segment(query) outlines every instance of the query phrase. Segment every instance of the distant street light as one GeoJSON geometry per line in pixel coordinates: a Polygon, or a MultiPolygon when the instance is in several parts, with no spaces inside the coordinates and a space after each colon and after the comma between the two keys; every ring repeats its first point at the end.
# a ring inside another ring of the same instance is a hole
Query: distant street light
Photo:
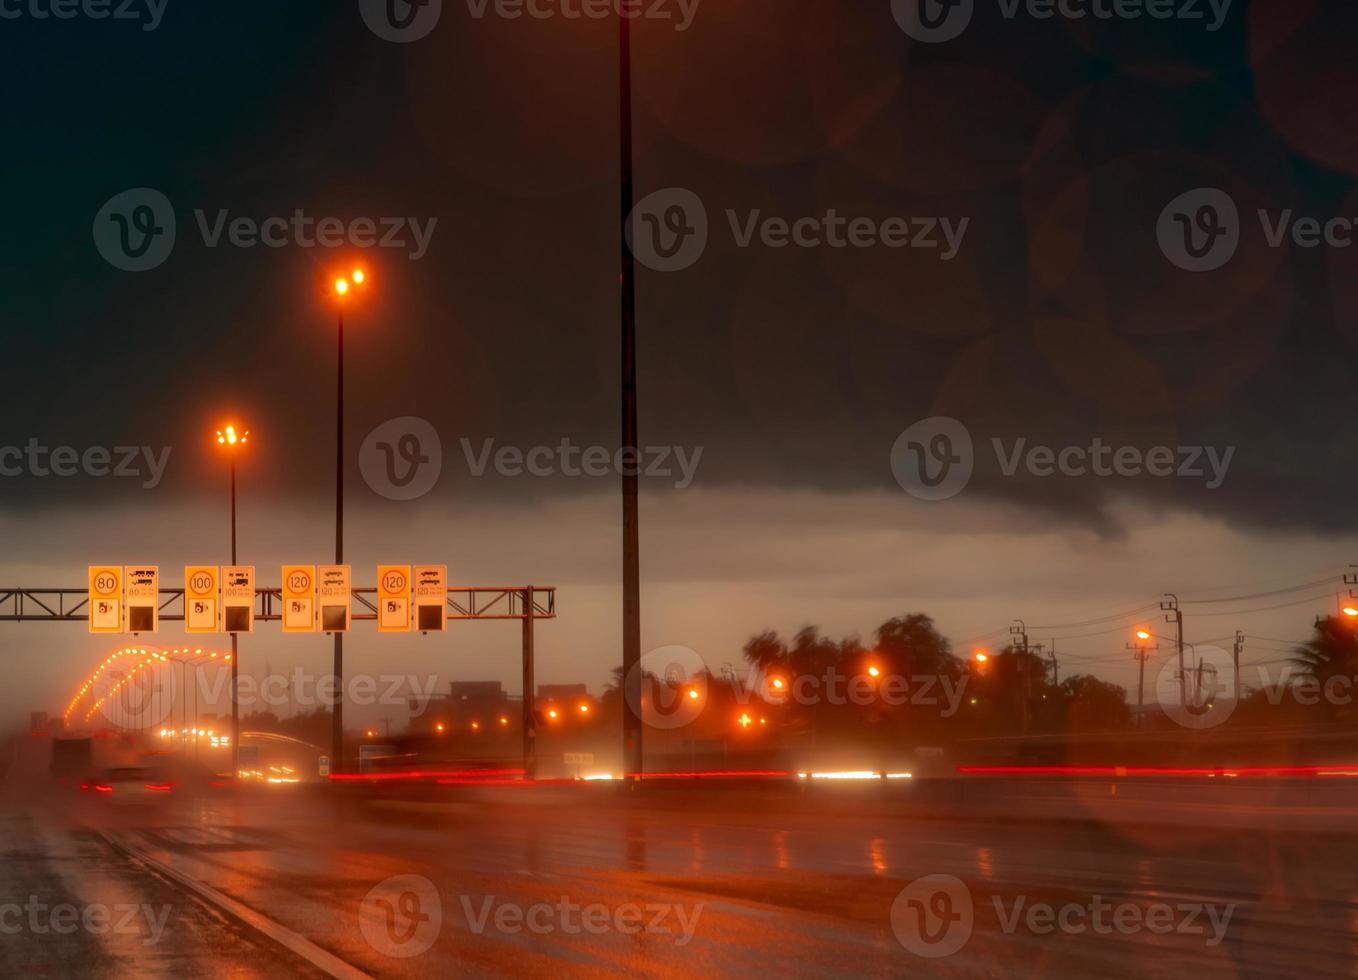
{"type": "Polygon", "coordinates": [[[988,654],[982,650],[977,650],[974,654],[974,658],[977,663],[982,664],[986,663],[989,658],[988,654]]]}
{"type": "MultiPolygon", "coordinates": [[[[249,431],[239,429],[231,422],[216,432],[216,441],[228,454],[230,473],[231,566],[237,565],[236,463],[237,452],[249,442],[249,431]]],[[[232,759],[232,779],[239,778],[239,718],[238,695],[238,635],[234,630],[231,634],[232,655],[227,658],[231,661],[232,759]]]]}
{"type": "MultiPolygon", "coordinates": [[[[361,285],[367,280],[362,268],[355,268],[349,277],[335,279],[334,288],[340,304],[337,313],[337,433],[336,474],[336,565],[343,565],[344,429],[344,343],[344,313],[343,302],[351,290],[351,283],[361,285]]],[[[332,714],[332,755],[336,772],[346,772],[343,751],[343,633],[337,629],[334,634],[334,650],[333,671],[335,678],[336,690],[332,714]]]]}

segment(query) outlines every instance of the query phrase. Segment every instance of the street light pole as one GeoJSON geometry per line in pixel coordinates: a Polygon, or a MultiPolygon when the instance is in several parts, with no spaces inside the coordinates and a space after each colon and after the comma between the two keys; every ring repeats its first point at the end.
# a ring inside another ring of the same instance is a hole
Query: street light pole
{"type": "Polygon", "coordinates": [[[630,17],[619,15],[620,109],[620,184],[621,398],[622,402],[621,437],[623,524],[623,707],[624,772],[640,777],[643,767],[641,700],[639,562],[637,369],[635,315],[635,263],[627,238],[627,224],[633,208],[633,170],[630,17]]]}
{"type": "MultiPolygon", "coordinates": [[[[231,735],[233,780],[239,777],[239,716],[238,693],[238,635],[234,630],[231,634],[231,701],[232,723],[231,735]]],[[[235,458],[233,453],[230,461],[231,487],[231,563],[233,567],[237,565],[236,475],[235,458]]]]}
{"type": "MultiPolygon", "coordinates": [[[[337,338],[337,413],[336,472],[336,516],[335,565],[343,565],[344,413],[343,404],[344,382],[344,319],[342,308],[338,315],[337,338]]],[[[333,772],[345,773],[343,748],[343,632],[336,630],[334,638],[333,672],[335,679],[334,700],[332,710],[332,746],[333,772]]]]}
{"type": "MultiPolygon", "coordinates": [[[[237,565],[236,457],[239,448],[249,442],[249,430],[237,430],[236,425],[228,424],[216,432],[216,441],[228,454],[230,477],[230,504],[231,566],[237,565]]],[[[231,735],[233,779],[239,777],[239,754],[238,655],[238,633],[231,631],[231,701],[232,723],[231,735]]]]}

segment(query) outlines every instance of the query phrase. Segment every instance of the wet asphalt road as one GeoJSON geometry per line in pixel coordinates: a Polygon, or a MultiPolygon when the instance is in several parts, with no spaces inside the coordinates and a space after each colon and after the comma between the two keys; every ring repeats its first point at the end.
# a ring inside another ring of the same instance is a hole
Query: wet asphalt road
{"type": "Polygon", "coordinates": [[[149,908],[123,930],[39,932],[0,911],[0,974],[8,976],[321,976],[317,967],[163,876],[161,866],[203,883],[371,976],[736,976],[1249,977],[1355,976],[1358,969],[1353,837],[1040,822],[905,817],[893,803],[836,786],[812,800],[795,794],[710,792],[676,787],[637,798],[615,788],[459,790],[415,801],[279,787],[255,792],[176,796],[150,808],[119,808],[93,798],[7,793],[0,804],[0,906],[37,896],[46,904],[149,908]],[[954,875],[965,892],[911,906],[901,889],[926,875],[954,875]],[[965,922],[972,928],[955,952],[937,959],[916,954],[943,951],[965,922]],[[1036,907],[1069,908],[1065,929],[1053,927],[1036,907]],[[170,906],[162,933],[152,935],[155,913],[170,906]]]}

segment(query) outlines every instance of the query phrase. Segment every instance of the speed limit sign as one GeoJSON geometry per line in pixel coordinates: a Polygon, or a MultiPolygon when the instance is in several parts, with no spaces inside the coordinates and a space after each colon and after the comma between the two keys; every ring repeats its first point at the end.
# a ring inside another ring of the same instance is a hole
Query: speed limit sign
{"type": "Polygon", "coordinates": [[[122,633],[123,578],[121,566],[89,566],[88,615],[90,633],[122,633]]]}
{"type": "Polygon", "coordinates": [[[220,580],[220,570],[218,566],[185,566],[184,620],[186,633],[214,633],[219,631],[218,617],[220,580]]]}
{"type": "Polygon", "coordinates": [[[378,565],[377,570],[378,592],[378,632],[409,632],[411,623],[410,611],[412,586],[411,581],[411,567],[407,565],[378,565]]]}
{"type": "Polygon", "coordinates": [[[283,565],[282,570],[281,597],[283,632],[315,632],[316,568],[310,565],[283,565]]]}

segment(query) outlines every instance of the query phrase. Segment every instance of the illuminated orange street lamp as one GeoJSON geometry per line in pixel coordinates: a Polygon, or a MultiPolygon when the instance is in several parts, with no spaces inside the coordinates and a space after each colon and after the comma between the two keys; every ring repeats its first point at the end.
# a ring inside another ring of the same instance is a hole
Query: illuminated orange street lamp
{"type": "Polygon", "coordinates": [[[581,714],[588,714],[590,710],[590,705],[583,703],[580,704],[578,709],[581,714]]]}
{"type": "MultiPolygon", "coordinates": [[[[337,403],[336,502],[336,565],[343,565],[344,431],[344,327],[343,304],[355,285],[362,285],[367,281],[363,268],[354,268],[348,277],[335,278],[333,287],[339,304],[337,312],[337,403]]],[[[332,711],[332,757],[338,772],[346,772],[343,751],[343,664],[343,633],[337,630],[334,634],[334,654],[333,669],[337,685],[337,692],[332,711]]]]}
{"type": "Polygon", "coordinates": [[[1358,617],[1358,606],[1351,604],[1345,604],[1341,609],[1342,613],[1347,617],[1353,618],[1358,617]]]}
{"type": "Polygon", "coordinates": [[[1144,629],[1138,629],[1135,634],[1137,639],[1145,641],[1149,640],[1153,637],[1151,633],[1144,629]]]}
{"type": "MultiPolygon", "coordinates": [[[[216,443],[228,454],[230,474],[230,495],[231,565],[237,565],[236,454],[249,442],[249,431],[238,427],[233,423],[228,423],[216,432],[216,443]]],[[[237,653],[238,649],[238,635],[234,630],[231,634],[232,654],[225,659],[231,661],[232,727],[231,741],[232,747],[232,771],[234,780],[239,772],[239,726],[237,653]]]]}
{"type": "Polygon", "coordinates": [[[554,708],[548,710],[547,715],[549,719],[554,720],[558,719],[558,711],[554,708]]]}
{"type": "Polygon", "coordinates": [[[983,650],[978,650],[974,652],[974,660],[979,664],[985,664],[989,659],[988,654],[983,650]]]}
{"type": "Polygon", "coordinates": [[[867,669],[867,675],[875,679],[880,677],[881,672],[879,667],[875,665],[870,665],[867,669]]]}

